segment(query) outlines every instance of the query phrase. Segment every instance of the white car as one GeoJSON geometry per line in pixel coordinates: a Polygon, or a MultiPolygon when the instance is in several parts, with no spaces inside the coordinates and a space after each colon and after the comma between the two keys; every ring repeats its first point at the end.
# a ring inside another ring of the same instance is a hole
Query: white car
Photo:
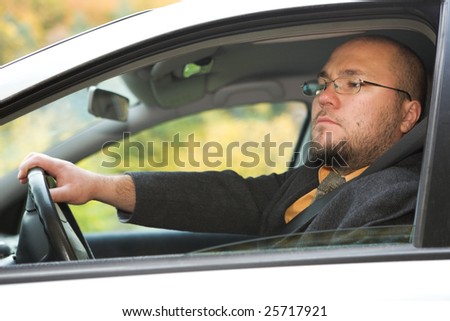
{"type": "Polygon", "coordinates": [[[450,308],[450,189],[446,184],[450,175],[450,89],[450,36],[449,32],[450,3],[446,0],[365,1],[264,1],[256,2],[186,1],[120,19],[68,39],[7,64],[0,69],[0,287],[1,319],[122,319],[128,317],[171,318],[214,318],[367,320],[425,319],[448,320],[450,308]],[[386,35],[409,45],[424,61],[431,84],[426,117],[417,130],[389,154],[392,162],[420,149],[424,152],[414,225],[302,233],[293,225],[284,234],[269,238],[219,233],[200,233],[152,228],[139,228],[120,223],[113,208],[95,202],[80,206],[54,205],[47,191],[52,179],[37,169],[31,172],[28,188],[17,181],[17,167],[28,152],[40,152],[67,160],[94,171],[109,173],[140,170],[234,170],[244,176],[255,176],[303,165],[304,146],[308,141],[311,98],[301,95],[301,84],[315,77],[335,46],[355,36],[367,34],[386,35]]]}

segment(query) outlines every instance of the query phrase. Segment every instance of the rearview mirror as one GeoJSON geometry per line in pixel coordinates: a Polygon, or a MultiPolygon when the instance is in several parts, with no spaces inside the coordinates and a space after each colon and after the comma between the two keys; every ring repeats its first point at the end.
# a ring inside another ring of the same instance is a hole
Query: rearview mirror
{"type": "Polygon", "coordinates": [[[127,121],[128,114],[129,102],[128,98],[120,95],[113,92],[107,91],[93,86],[89,88],[89,92],[88,109],[89,113],[97,117],[105,118],[124,122],[127,121]]]}

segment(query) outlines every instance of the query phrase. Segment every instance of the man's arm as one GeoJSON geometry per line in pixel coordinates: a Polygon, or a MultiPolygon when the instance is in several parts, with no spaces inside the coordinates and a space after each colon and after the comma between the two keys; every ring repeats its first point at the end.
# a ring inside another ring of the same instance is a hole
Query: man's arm
{"type": "Polygon", "coordinates": [[[144,226],[200,232],[251,234],[258,234],[261,226],[264,212],[269,206],[283,181],[283,176],[274,174],[252,178],[245,178],[233,171],[178,172],[135,172],[127,173],[133,178],[136,195],[135,210],[131,213],[118,212],[121,221],[144,226]]]}
{"type": "Polygon", "coordinates": [[[258,234],[262,223],[263,214],[286,177],[274,174],[246,179],[232,171],[214,172],[139,172],[113,176],[100,175],[80,168],[69,162],[34,153],[28,156],[19,167],[18,179],[22,183],[26,183],[29,169],[39,166],[56,179],[57,187],[49,190],[54,201],[75,204],[83,204],[91,200],[97,200],[116,207],[120,218],[124,222],[146,226],[204,232],[216,232],[250,234],[258,234]]]}
{"type": "Polygon", "coordinates": [[[135,187],[132,178],[128,175],[107,176],[91,172],[80,168],[69,162],[53,158],[46,155],[36,153],[32,153],[27,156],[21,164],[19,168],[18,179],[23,184],[27,183],[27,175],[29,170],[34,167],[41,167],[50,175],[54,177],[57,183],[57,187],[50,190],[51,196],[55,202],[63,202],[73,204],[83,204],[91,200],[97,200],[113,206],[125,212],[134,212],[136,196],[135,187]]]}

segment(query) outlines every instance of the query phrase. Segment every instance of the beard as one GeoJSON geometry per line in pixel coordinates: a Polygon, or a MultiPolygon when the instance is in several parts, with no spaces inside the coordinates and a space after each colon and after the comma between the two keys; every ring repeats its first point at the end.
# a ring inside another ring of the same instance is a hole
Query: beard
{"type": "MultiPolygon", "coordinates": [[[[311,134],[311,144],[308,149],[308,157],[309,165],[317,167],[324,166],[332,167],[343,175],[347,174],[371,164],[390,148],[398,140],[397,131],[402,118],[400,112],[393,112],[391,113],[382,113],[378,121],[379,126],[363,126],[357,123],[351,132],[346,131],[344,135],[337,140],[333,139],[333,132],[322,129],[315,129],[316,121],[320,114],[316,116],[313,122],[313,130],[311,134]]],[[[334,118],[341,126],[345,126],[345,122],[341,120],[334,118]]],[[[391,108],[401,108],[398,106],[391,106],[391,108]]]]}

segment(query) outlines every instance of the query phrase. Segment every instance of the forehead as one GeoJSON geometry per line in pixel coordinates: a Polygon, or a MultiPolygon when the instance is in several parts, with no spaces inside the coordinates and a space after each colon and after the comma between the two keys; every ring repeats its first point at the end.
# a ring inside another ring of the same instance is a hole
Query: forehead
{"type": "MultiPolygon", "coordinates": [[[[357,69],[340,69],[336,74],[337,77],[348,76],[357,76],[362,77],[368,74],[367,73],[367,72],[363,70],[357,69]]],[[[318,77],[326,78],[330,79],[334,79],[332,75],[329,74],[326,70],[322,70],[318,75],[318,77]]]]}
{"type": "Polygon", "coordinates": [[[320,73],[322,75],[333,78],[341,76],[348,76],[353,75],[373,77],[388,77],[392,74],[391,67],[390,69],[394,47],[383,43],[363,42],[357,41],[345,44],[337,48],[332,54],[320,73]]]}

